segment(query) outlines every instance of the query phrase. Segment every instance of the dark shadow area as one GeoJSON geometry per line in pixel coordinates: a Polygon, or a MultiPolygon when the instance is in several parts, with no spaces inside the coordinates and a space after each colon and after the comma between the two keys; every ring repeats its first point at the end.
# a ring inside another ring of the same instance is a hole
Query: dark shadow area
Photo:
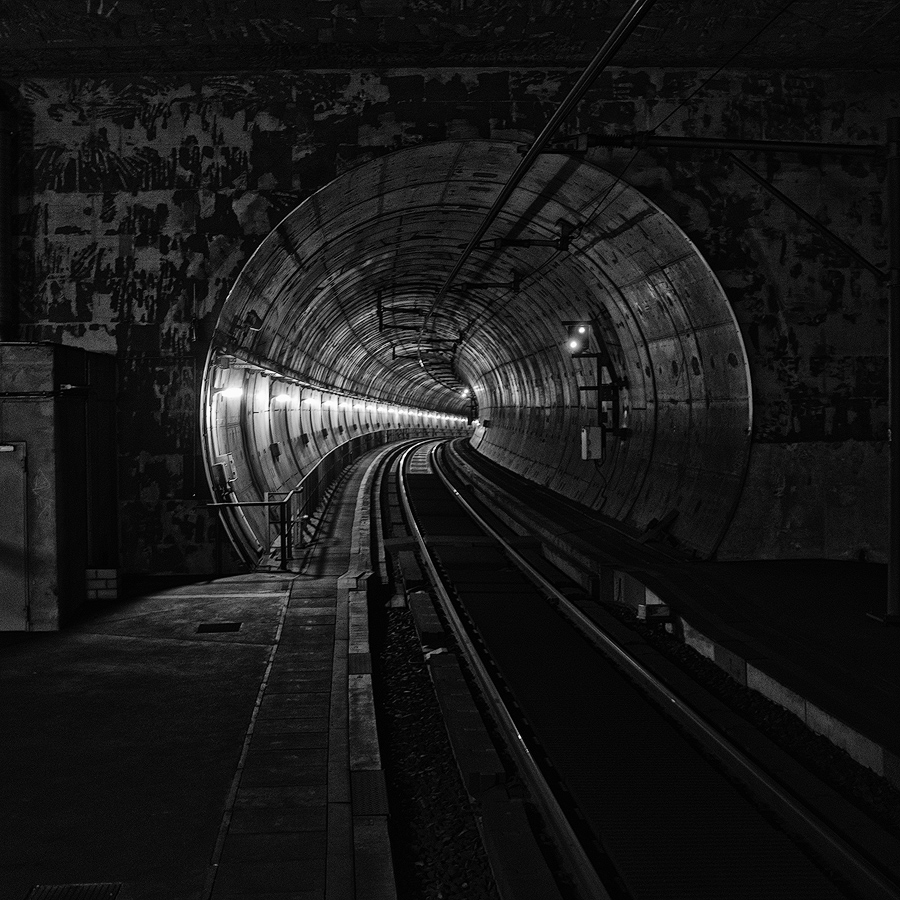
{"type": "Polygon", "coordinates": [[[884,611],[887,588],[887,565],[879,563],[813,559],[723,561],[698,564],[698,568],[712,581],[726,584],[731,591],[752,602],[764,602],[768,609],[774,591],[784,606],[798,612],[807,612],[812,620],[821,616],[842,616],[884,611]]]}

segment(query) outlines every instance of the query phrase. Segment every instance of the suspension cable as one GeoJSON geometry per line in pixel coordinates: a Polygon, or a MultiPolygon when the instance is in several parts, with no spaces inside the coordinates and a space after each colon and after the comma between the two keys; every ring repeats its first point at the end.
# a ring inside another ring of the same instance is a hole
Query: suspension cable
{"type": "MultiPolygon", "coordinates": [[[[648,130],[646,134],[652,134],[688,103],[765,32],[790,9],[796,0],[790,0],[778,10],[733,53],[658,122],[648,130]]],[[[618,185],[624,182],[624,177],[639,154],[641,148],[636,148],[623,168],[595,202],[593,211],[575,227],[570,238],[574,238],[587,226],[597,219],[619,195],[604,203],[618,185]]],[[[556,259],[561,251],[555,251],[545,260],[530,271],[520,276],[520,283],[537,275],[556,259]]],[[[457,269],[461,268],[462,264],[474,248],[471,244],[480,242],[487,227],[467,246],[465,256],[457,265],[457,269]]],[[[457,273],[456,269],[451,274],[435,301],[435,305],[446,292],[457,273]]],[[[479,316],[475,317],[465,330],[468,337],[479,316]]],[[[508,291],[500,297],[501,300],[512,292],[508,291]]],[[[501,211],[497,209],[493,218],[501,211]]],[[[546,126],[541,136],[547,131],[546,126]]]]}
{"type": "Polygon", "coordinates": [[[480,242],[525,175],[564,120],[575,108],[597,77],[606,67],[657,0],[635,0],[553,114],[505,184],[432,302],[420,328],[417,354],[423,367],[422,352],[422,339],[438,305],[444,298],[471,254],[480,242]]]}

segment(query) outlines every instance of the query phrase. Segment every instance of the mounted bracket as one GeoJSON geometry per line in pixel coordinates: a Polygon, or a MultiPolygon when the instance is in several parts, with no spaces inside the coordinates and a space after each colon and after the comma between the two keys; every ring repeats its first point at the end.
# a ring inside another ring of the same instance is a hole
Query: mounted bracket
{"type": "MultiPolygon", "coordinates": [[[[561,219],[556,223],[559,230],[559,237],[554,239],[508,238],[495,238],[480,242],[475,249],[501,249],[511,247],[533,247],[537,246],[550,247],[559,251],[568,251],[570,238],[575,226],[565,220],[561,219]]],[[[460,245],[463,250],[466,245],[460,245]]]]}
{"type": "Polygon", "coordinates": [[[468,282],[464,283],[464,287],[470,290],[475,289],[502,288],[511,289],[514,293],[518,293],[521,285],[522,275],[515,271],[511,272],[511,282],[468,282]]]}
{"type": "MultiPolygon", "coordinates": [[[[605,448],[605,435],[610,432],[624,438],[628,433],[623,420],[628,413],[623,414],[621,391],[628,387],[627,378],[619,376],[615,369],[613,360],[600,330],[592,320],[563,321],[568,333],[567,345],[573,359],[593,359],[597,361],[597,384],[578,386],[579,392],[596,392],[599,427],[603,429],[602,444],[605,448]],[[592,343],[597,349],[591,349],[592,343]]],[[[583,444],[583,454],[588,452],[583,444]]],[[[588,456],[583,458],[598,458],[588,456]]]]}
{"type": "MultiPolygon", "coordinates": [[[[885,148],[875,144],[809,142],[787,141],[762,139],[718,138],[689,136],[658,135],[644,131],[629,134],[609,135],[589,133],[580,133],[546,145],[541,152],[551,154],[584,154],[591,148],[637,148],[658,147],[671,149],[745,150],[759,152],[848,155],[876,157],[883,154],[885,148]]],[[[527,152],[527,146],[519,146],[519,153],[527,152]]]]}

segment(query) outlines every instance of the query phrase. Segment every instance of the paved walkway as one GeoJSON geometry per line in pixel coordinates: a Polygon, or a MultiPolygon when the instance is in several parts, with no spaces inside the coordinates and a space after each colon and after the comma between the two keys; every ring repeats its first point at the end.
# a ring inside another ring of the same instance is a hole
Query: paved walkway
{"type": "Polygon", "coordinates": [[[364,577],[368,564],[368,510],[356,501],[380,449],[362,460],[335,494],[305,575],[259,573],[157,589],[113,604],[65,632],[8,638],[0,648],[0,809],[0,900],[24,900],[37,885],[108,883],[117,900],[389,900],[394,897],[386,823],[387,808],[373,713],[364,577]]]}

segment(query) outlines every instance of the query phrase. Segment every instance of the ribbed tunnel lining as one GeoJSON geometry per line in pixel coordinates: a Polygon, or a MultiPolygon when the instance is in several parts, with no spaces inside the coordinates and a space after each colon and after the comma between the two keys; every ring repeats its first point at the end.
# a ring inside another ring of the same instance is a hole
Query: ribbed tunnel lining
{"type": "MultiPolygon", "coordinates": [[[[301,373],[333,392],[435,413],[465,415],[468,405],[459,390],[472,389],[482,424],[472,438],[479,451],[553,490],[639,528],[675,509],[674,535],[703,556],[713,552],[730,519],[748,460],[751,414],[749,374],[740,333],[723,291],[699,253],[677,226],[637,191],[592,164],[558,154],[542,156],[490,230],[488,238],[554,239],[562,219],[576,228],[568,251],[544,246],[477,249],[423,333],[419,330],[439,288],[518,159],[515,143],[466,140],[423,146],[391,154],[347,173],[309,198],[279,224],[245,266],[222,311],[210,359],[235,350],[267,362],[274,371],[301,373]],[[607,345],[625,386],[620,395],[628,432],[609,436],[606,461],[581,460],[580,428],[598,424],[596,392],[578,390],[597,383],[596,360],[574,358],[565,350],[566,321],[589,321],[607,345]],[[523,277],[520,290],[478,284],[512,282],[514,272],[523,277]],[[260,319],[258,331],[243,326],[251,312],[260,319]]],[[[251,407],[218,406],[209,426],[220,448],[241,440],[248,459],[270,451],[270,443],[248,424],[252,416],[269,416],[265,401],[251,407]]],[[[350,405],[345,437],[371,417],[364,404],[350,405]]],[[[269,489],[258,476],[237,481],[237,496],[259,494],[269,489]]],[[[305,432],[298,405],[296,419],[286,416],[287,441],[305,432]]],[[[257,397],[261,374],[244,371],[240,381],[257,397]]],[[[224,376],[207,371],[207,383],[224,376]]]]}

